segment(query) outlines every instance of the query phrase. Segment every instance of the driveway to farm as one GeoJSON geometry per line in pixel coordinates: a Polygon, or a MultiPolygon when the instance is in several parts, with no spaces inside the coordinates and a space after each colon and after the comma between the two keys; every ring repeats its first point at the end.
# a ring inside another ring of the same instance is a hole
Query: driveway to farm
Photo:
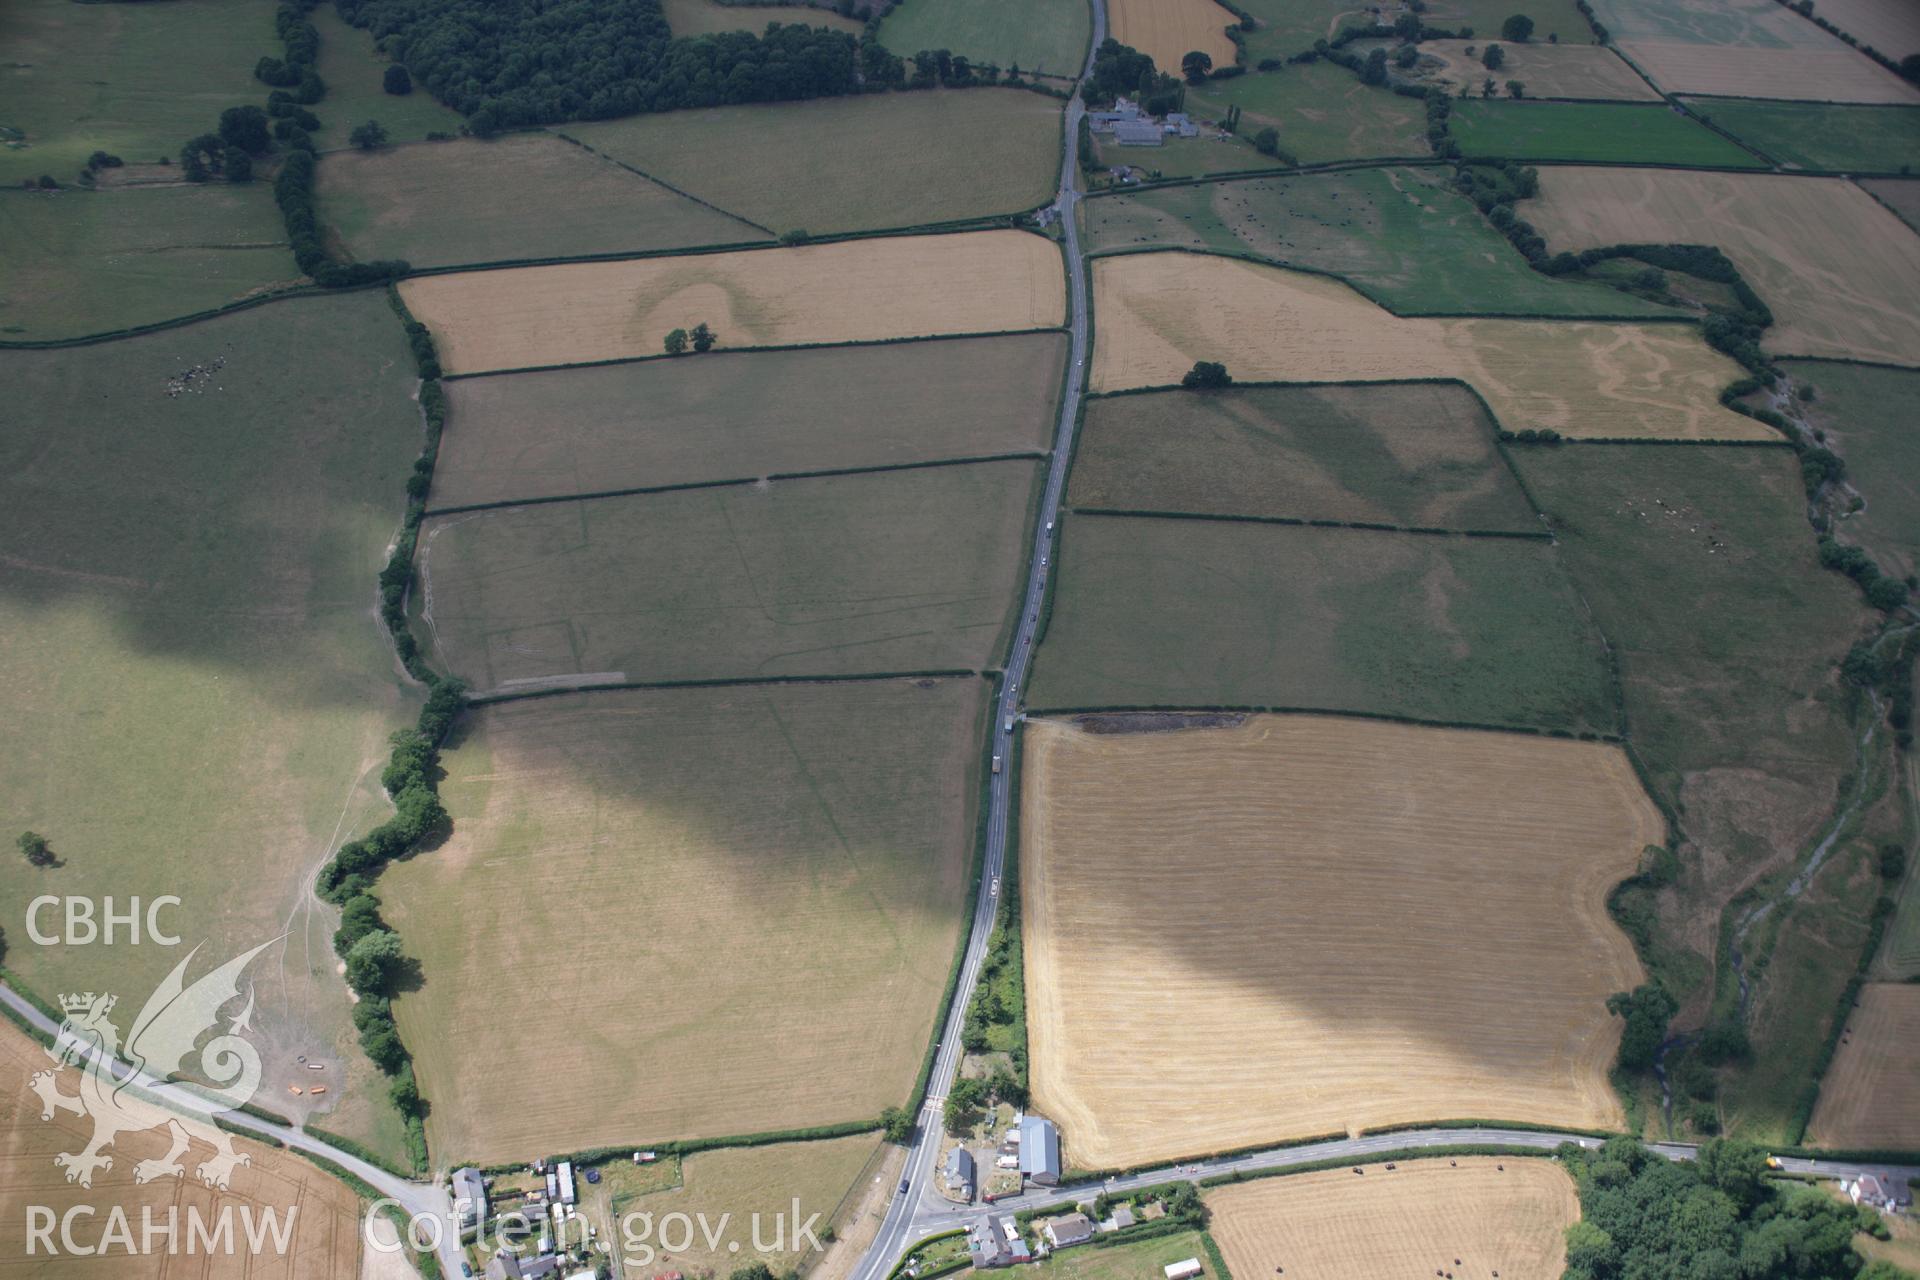
{"type": "MultiPolygon", "coordinates": [[[[289,1149],[317,1155],[339,1165],[393,1201],[412,1219],[432,1217],[443,1227],[439,1252],[444,1275],[455,1278],[461,1274],[462,1259],[456,1233],[452,1228],[452,1203],[443,1187],[414,1182],[396,1176],[299,1129],[247,1114],[235,1116],[210,1106],[186,1108],[193,1114],[213,1122],[216,1115],[229,1116],[223,1123],[245,1136],[267,1136],[289,1149]]],[[[30,1026],[51,1036],[59,1033],[59,1025],[13,989],[0,985],[0,1000],[30,1026]]],[[[132,1085],[154,1087],[163,1081],[142,1069],[130,1076],[132,1085]]]]}
{"type": "MultiPolygon", "coordinates": [[[[1411,1130],[1281,1148],[1163,1168],[1100,1183],[1086,1182],[1058,1188],[1036,1187],[992,1205],[956,1206],[936,1190],[944,1100],[957,1072],[968,993],[975,987],[998,906],[997,889],[1004,865],[1011,795],[1012,725],[1020,715],[1019,691],[1027,675],[1052,557],[1053,530],[1063,492],[1090,351],[1086,265],[1076,225],[1079,126],[1085,107],[1077,95],[1069,99],[1064,119],[1065,141],[1058,194],[1052,208],[1062,225],[1069,284],[1071,357],[1025,595],[992,731],[993,753],[1009,766],[990,778],[988,827],[983,877],[989,890],[979,894],[955,998],[947,1018],[898,1189],[869,1250],[854,1267],[849,1280],[883,1280],[914,1243],[928,1235],[970,1225],[991,1212],[1013,1213],[1166,1182],[1272,1169],[1330,1159],[1360,1161],[1382,1152],[1463,1144],[1496,1144],[1549,1150],[1567,1140],[1594,1147],[1600,1140],[1578,1135],[1492,1128],[1411,1130]]],[[[1847,1178],[1870,1167],[1841,1162],[1787,1159],[1782,1162],[1792,1172],[1847,1178]]],[[[1092,0],[1093,31],[1082,79],[1091,73],[1093,53],[1106,37],[1105,1],[1092,0]]],[[[1692,1159],[1693,1146],[1654,1143],[1651,1149],[1671,1159],[1692,1159]]],[[[1920,1174],[1920,1169],[1897,1169],[1894,1175],[1920,1174]]]]}

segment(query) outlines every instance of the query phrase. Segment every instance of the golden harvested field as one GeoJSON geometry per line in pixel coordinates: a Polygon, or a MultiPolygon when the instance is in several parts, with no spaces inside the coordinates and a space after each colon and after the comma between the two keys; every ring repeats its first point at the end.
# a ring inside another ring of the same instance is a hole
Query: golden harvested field
{"type": "Polygon", "coordinates": [[[1226,28],[1239,22],[1235,14],[1210,0],[1111,0],[1108,10],[1112,34],[1120,42],[1152,57],[1159,70],[1179,77],[1182,59],[1187,52],[1198,50],[1208,54],[1216,67],[1232,65],[1237,49],[1226,34],[1226,28]]]}
{"type": "MultiPolygon", "coordinates": [[[[1519,79],[1525,83],[1527,97],[1620,100],[1658,100],[1661,95],[1609,47],[1591,45],[1500,42],[1505,60],[1498,79],[1519,79]]],[[[1421,76],[1457,92],[1464,85],[1477,93],[1488,73],[1479,56],[1487,40],[1432,40],[1421,43],[1421,76]],[[1426,57],[1438,58],[1438,66],[1428,72],[1426,57]]]]}
{"type": "Polygon", "coordinates": [[[1862,46],[1874,48],[1897,62],[1908,54],[1920,51],[1920,7],[1909,0],[1820,0],[1815,12],[1839,29],[1853,36],[1862,46]]]}
{"type": "Polygon", "coordinates": [[[1174,384],[1198,360],[1222,360],[1238,380],[1357,381],[1433,377],[1461,378],[1480,391],[1504,429],[1551,428],[1571,437],[1773,439],[1775,432],[1718,404],[1718,391],[1742,375],[1739,365],[1709,348],[1692,325],[1538,320],[1398,318],[1338,281],[1250,262],[1184,253],[1142,253],[1099,258],[1094,262],[1094,299],[1098,320],[1092,380],[1095,391],[1174,384]]]}
{"type": "Polygon", "coordinates": [[[964,874],[973,845],[987,683],[968,679],[615,691],[504,703],[476,710],[444,764],[441,792],[455,825],[444,848],[389,868],[379,884],[385,913],[422,965],[424,985],[394,1002],[423,1089],[436,1102],[427,1124],[434,1147],[484,1164],[608,1144],[765,1131],[865,1119],[904,1099],[927,1045],[961,923],[964,874]]]}
{"type": "Polygon", "coordinates": [[[1407,1161],[1392,1171],[1373,1164],[1360,1179],[1344,1169],[1273,1178],[1224,1188],[1206,1197],[1213,1216],[1212,1231],[1230,1269],[1238,1276],[1272,1275],[1277,1269],[1312,1280],[1370,1280],[1391,1276],[1422,1276],[1441,1270],[1462,1280],[1482,1280],[1496,1274],[1506,1280],[1557,1280],[1565,1265],[1564,1230],[1581,1216],[1574,1182],[1558,1164],[1543,1158],[1461,1157],[1455,1167],[1440,1159],[1407,1161]]]}
{"type": "Polygon", "coordinates": [[[1028,722],[1020,849],[1034,1106],[1061,1122],[1070,1166],[1130,1165],[1258,1143],[1419,1120],[1486,1118],[1604,1128],[1624,1121],[1606,1077],[1620,1033],[1604,998],[1644,979],[1631,945],[1606,914],[1606,896],[1664,829],[1621,750],[1604,744],[1306,715],[1250,717],[1231,727],[1104,735],[1061,721],[1028,722]]]}
{"type": "Polygon", "coordinates": [[[1908,984],[1869,984],[1862,989],[1859,1006],[1848,1018],[1846,1035],[1821,1084],[1818,1103],[1809,1131],[1809,1141],[1822,1146],[1859,1149],[1911,1148],[1920,1144],[1920,986],[1908,984]]]}
{"type": "Polygon", "coordinates": [[[1855,185],[1840,179],[1667,170],[1566,167],[1541,170],[1541,197],[1523,203],[1519,212],[1538,227],[1554,252],[1622,243],[1694,242],[1705,236],[1718,244],[1772,309],[1776,321],[1761,340],[1769,353],[1850,358],[1910,365],[1920,361],[1920,314],[1911,303],[1920,293],[1920,240],[1893,213],[1855,185]]]}
{"type": "MultiPolygon", "coordinates": [[[[108,1150],[112,1168],[95,1173],[91,1189],[69,1183],[54,1159],[57,1153],[82,1151],[93,1130],[92,1119],[62,1111],[43,1122],[40,1099],[29,1089],[29,1077],[53,1065],[39,1046],[10,1023],[0,1024],[0,1220],[7,1223],[8,1276],[113,1280],[337,1280],[357,1274],[361,1255],[359,1198],[349,1187],[299,1158],[259,1143],[236,1139],[234,1146],[251,1160],[233,1171],[227,1192],[203,1186],[194,1173],[213,1148],[196,1143],[182,1158],[185,1175],[135,1184],[136,1164],[164,1156],[169,1146],[165,1129],[123,1133],[108,1150]],[[28,1206],[44,1206],[60,1217],[78,1205],[94,1210],[74,1217],[74,1242],[82,1247],[108,1246],[104,1256],[78,1256],[62,1247],[57,1227],[52,1239],[60,1254],[26,1260],[28,1206]],[[210,1228],[217,1228],[222,1213],[230,1213],[237,1244],[233,1252],[187,1250],[187,1232],[195,1214],[210,1228]],[[169,1257],[162,1242],[152,1254],[133,1255],[142,1245],[143,1209],[162,1227],[173,1209],[179,1213],[179,1252],[169,1257]],[[278,1250],[270,1234],[262,1251],[252,1253],[245,1244],[247,1215],[263,1230],[268,1212],[283,1223],[292,1215],[284,1253],[278,1250]],[[115,1210],[127,1215],[133,1244],[125,1248],[105,1236],[115,1210]]],[[[64,1067],[54,1082],[69,1097],[79,1090],[80,1071],[64,1067]]],[[[114,1016],[124,1028],[132,1010],[114,1016]]]]}
{"type": "Polygon", "coordinates": [[[1064,322],[1065,286],[1059,249],[1045,237],[1009,229],[960,234],[902,237],[717,254],[543,266],[412,278],[399,286],[414,316],[433,330],[447,372],[469,372],[657,355],[669,330],[707,322],[723,347],[812,344],[1054,327],[1064,322]]]}
{"type": "Polygon", "coordinates": [[[1864,103],[1920,103],[1920,91],[1883,67],[1807,24],[1827,44],[1813,48],[1746,47],[1660,40],[1620,40],[1617,47],[1664,90],[1671,93],[1750,96],[1763,89],[1767,97],[1777,99],[1864,103]]]}

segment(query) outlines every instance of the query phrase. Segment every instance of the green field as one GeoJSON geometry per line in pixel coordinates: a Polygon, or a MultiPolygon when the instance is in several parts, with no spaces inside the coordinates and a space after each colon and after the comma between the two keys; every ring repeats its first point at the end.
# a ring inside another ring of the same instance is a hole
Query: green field
{"type": "Polygon", "coordinates": [[[1184,1230],[1138,1242],[1098,1247],[1079,1247],[1060,1251],[1032,1268],[1032,1274],[1054,1280],[1163,1280],[1165,1266],[1190,1258],[1207,1259],[1207,1252],[1199,1231],[1184,1230]]]}
{"type": "Polygon", "coordinates": [[[425,982],[394,1005],[433,1111],[427,1123],[436,1150],[488,1162],[523,1159],[532,1152],[754,1132],[868,1119],[906,1100],[927,1045],[959,933],[976,828],[989,682],[967,679],[604,692],[513,701],[474,711],[444,763],[441,793],[455,824],[443,849],[387,868],[378,885],[388,916],[421,964],[425,982]],[[538,1028],[472,1053],[476,1026],[538,1028]],[[527,1089],[538,1078],[566,1079],[567,1088],[527,1089]]]}
{"type": "Polygon", "coordinates": [[[54,193],[0,192],[0,335],[10,340],[59,339],[152,323],[220,306],[261,291],[305,283],[287,247],[283,221],[266,186],[211,184],[62,191],[54,193]]]}
{"type": "Polygon", "coordinates": [[[1203,118],[1223,117],[1229,105],[1239,105],[1243,112],[1239,133],[1250,140],[1265,125],[1277,128],[1280,148],[1304,163],[1377,158],[1425,158],[1431,153],[1426,138],[1425,109],[1421,101],[1364,85],[1353,72],[1322,60],[1270,72],[1257,72],[1188,89],[1189,111],[1203,118]]]}
{"type": "Polygon", "coordinates": [[[1756,157],[1697,122],[1662,105],[1630,103],[1582,103],[1471,99],[1455,101],[1451,117],[1451,135],[1467,158],[1655,164],[1679,166],[1758,168],[1765,166],[1756,157]]]}
{"type": "Polygon", "coordinates": [[[1541,523],[1494,446],[1495,430],[1476,397],[1459,385],[1416,384],[1396,386],[1251,387],[1198,395],[1180,390],[1090,399],[1076,450],[1067,501],[1073,506],[1370,523],[1461,530],[1541,531],[1541,523]]]}
{"type": "Polygon", "coordinates": [[[278,50],[271,7],[240,0],[169,0],[165,3],[81,4],[65,0],[13,0],[0,8],[0,48],[5,50],[7,86],[0,112],[0,186],[49,173],[63,183],[74,181],[92,150],[105,149],[133,165],[173,156],[187,139],[214,128],[223,108],[264,98],[265,87],[251,76],[258,57],[278,50]]]}
{"type": "Polygon", "coordinates": [[[1644,957],[1683,1001],[1702,994],[1721,907],[1764,869],[1782,867],[1812,845],[1854,763],[1854,731],[1837,666],[1869,621],[1854,584],[1818,566],[1795,457],[1788,449],[1621,446],[1516,448],[1513,459],[1529,491],[1555,523],[1567,567],[1619,657],[1630,740],[1656,798],[1677,814],[1690,850],[1676,884],[1636,909],[1660,913],[1662,944],[1644,957]]]}
{"type": "MultiPolygon", "coordinates": [[[[330,1080],[346,1109],[321,1123],[397,1153],[401,1130],[347,1023],[347,992],[333,971],[332,914],[309,893],[309,877],[337,842],[385,818],[377,783],[390,732],[413,719],[372,612],[375,577],[400,516],[404,481],[421,442],[412,368],[397,320],[378,291],[291,300],[154,335],[62,351],[0,353],[0,383],[8,387],[10,429],[0,434],[0,622],[8,639],[4,710],[11,731],[0,746],[0,808],[13,828],[40,831],[66,865],[38,871],[17,856],[0,859],[0,899],[21,904],[39,893],[182,898],[174,931],[221,960],[290,930],[291,940],[255,963],[257,1043],[272,1050],[263,1101],[285,1111],[284,1082],[298,1053],[342,1063],[330,1080]],[[199,366],[189,390],[170,395],[184,371],[199,366]]],[[[10,925],[7,964],[37,993],[111,989],[135,1005],[183,955],[159,946],[38,947],[10,925]]]]}
{"type": "Polygon", "coordinates": [[[599,676],[645,682],[981,668],[999,659],[1009,636],[1038,462],[1011,461],[521,507],[431,520],[422,532],[420,560],[435,652],[444,667],[486,690],[599,676]]]}
{"type": "Polygon", "coordinates": [[[798,4],[778,5],[721,4],[716,0],[662,0],[662,10],[674,37],[689,37],[744,30],[757,35],[762,33],[770,22],[832,28],[858,36],[864,31],[864,23],[858,19],[845,17],[829,9],[798,4]]]}
{"type": "MultiPolygon", "coordinates": [[[[1248,61],[1253,65],[1266,58],[1282,58],[1310,49],[1318,38],[1331,38],[1344,25],[1362,25],[1374,19],[1367,6],[1349,0],[1239,0],[1261,25],[1247,37],[1248,61]]],[[[1429,26],[1453,30],[1470,28],[1479,39],[1497,35],[1501,23],[1511,14],[1522,13],[1535,19],[1537,40],[1556,33],[1560,43],[1593,43],[1591,29],[1570,0],[1429,0],[1422,20],[1429,26]]]]}
{"type": "Polygon", "coordinates": [[[1763,101],[1731,98],[1690,98],[1685,101],[1691,110],[1792,169],[1893,174],[1920,166],[1920,107],[1763,101]]]}
{"type": "Polygon", "coordinates": [[[1081,207],[1092,252],[1176,247],[1208,250],[1338,275],[1374,301],[1402,315],[1519,314],[1568,317],[1673,314],[1672,310],[1609,287],[1554,279],[1533,270],[1469,201],[1450,190],[1444,170],[1388,168],[1168,187],[1088,200],[1081,207]]]}
{"type": "Polygon", "coordinates": [[[347,148],[350,129],[372,118],[385,125],[394,143],[420,141],[431,132],[458,134],[464,123],[463,116],[439,102],[420,85],[404,96],[385,93],[382,80],[390,61],[376,50],[370,33],[345,24],[332,4],[321,4],[308,15],[322,38],[317,71],[327,87],[324,99],[310,109],[322,120],[323,129],[314,137],[321,150],[347,148]]]}
{"type": "Polygon", "coordinates": [[[905,0],[882,21],[879,42],[905,59],[922,50],[948,49],[980,63],[1070,79],[1077,77],[1084,61],[1092,27],[1088,0],[905,0]]]}
{"type": "Polygon", "coordinates": [[[913,226],[1014,213],[1046,204],[1054,192],[1060,160],[1060,102],[1047,96],[1015,89],[938,90],[675,112],[565,127],[564,132],[616,160],[737,215],[782,233],[801,229],[816,234],[913,226]]]}
{"type": "Polygon", "coordinates": [[[1912,407],[1920,390],[1920,371],[1817,361],[1790,361],[1782,364],[1796,385],[1812,384],[1816,400],[1796,403],[1811,425],[1828,433],[1830,445],[1847,459],[1848,481],[1866,502],[1863,509],[1840,520],[1837,531],[1845,540],[1863,545],[1886,571],[1902,577],[1920,570],[1920,442],[1912,427],[1912,407]]]}
{"type": "Polygon", "coordinates": [[[640,252],[771,239],[763,229],[708,208],[563,139],[543,133],[523,133],[488,141],[469,139],[371,152],[341,151],[324,156],[318,167],[318,205],[323,222],[348,254],[357,259],[402,258],[418,266],[447,266],[541,257],[640,252]]]}
{"type": "Polygon", "coordinates": [[[1047,449],[1068,341],[1054,333],[874,346],[711,355],[697,360],[655,361],[461,380],[448,384],[452,419],[434,475],[431,505],[437,507],[754,477],[804,470],[886,465],[1047,449]]]}
{"type": "Polygon", "coordinates": [[[1101,168],[1137,167],[1153,178],[1194,178],[1219,174],[1282,170],[1291,167],[1283,160],[1262,155],[1245,138],[1206,136],[1190,139],[1168,138],[1158,147],[1146,148],[1120,145],[1109,135],[1094,135],[1095,155],[1101,168]]]}
{"type": "Polygon", "coordinates": [[[1363,712],[1427,720],[1604,732],[1616,727],[1600,644],[1550,546],[1531,540],[1447,537],[1208,520],[1079,516],[1065,519],[1058,557],[1060,578],[1029,693],[1033,710],[1107,706],[1250,706],[1363,712]]]}

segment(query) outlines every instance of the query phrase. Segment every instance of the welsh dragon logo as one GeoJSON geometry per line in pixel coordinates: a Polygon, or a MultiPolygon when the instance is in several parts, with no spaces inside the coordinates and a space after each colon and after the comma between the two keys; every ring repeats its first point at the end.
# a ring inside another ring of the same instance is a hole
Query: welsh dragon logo
{"type": "Polygon", "coordinates": [[[194,1141],[213,1147],[215,1154],[196,1169],[200,1182],[226,1190],[234,1168],[251,1160],[234,1149],[232,1137],[203,1116],[240,1108],[257,1090],[263,1073],[258,1050],[238,1033],[248,1030],[255,1001],[249,987],[245,1008],[204,1046],[197,1043],[205,1033],[219,1028],[222,1008],[239,996],[239,977],[254,957],[274,943],[269,941],[186,985],[184,975],[199,947],[180,962],[146,1001],[123,1044],[110,1017],[118,997],[91,993],[61,996],[64,1019],[52,1048],[45,1050],[57,1066],[33,1075],[30,1086],[43,1102],[42,1121],[51,1120],[57,1110],[93,1118],[93,1136],[81,1152],[56,1154],[54,1163],[65,1170],[67,1181],[90,1188],[95,1171],[112,1169],[112,1157],[104,1153],[119,1134],[157,1129],[169,1130],[171,1145],[163,1157],[139,1161],[134,1170],[136,1183],[185,1174],[181,1159],[194,1141]],[[68,1065],[81,1070],[79,1093],[72,1097],[58,1091],[57,1072],[68,1065]],[[191,1086],[173,1077],[197,1058],[201,1074],[213,1087],[191,1086]]]}

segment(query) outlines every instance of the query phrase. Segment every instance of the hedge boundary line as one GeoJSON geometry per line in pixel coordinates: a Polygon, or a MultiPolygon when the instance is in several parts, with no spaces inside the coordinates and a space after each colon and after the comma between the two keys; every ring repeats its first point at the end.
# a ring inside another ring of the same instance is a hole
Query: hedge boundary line
{"type": "Polygon", "coordinates": [[[416,1176],[414,1172],[402,1169],[391,1159],[356,1140],[312,1124],[304,1124],[299,1126],[303,1132],[392,1175],[402,1178],[412,1178],[416,1176]]]}
{"type": "Polygon", "coordinates": [[[330,289],[314,284],[303,284],[253,296],[169,319],[67,338],[41,339],[0,339],[0,350],[49,350],[88,346],[153,334],[210,320],[276,302],[309,297],[338,295],[361,289],[385,288],[384,282],[373,282],[357,286],[330,289]]]}
{"type": "Polygon", "coordinates": [[[1788,1128],[1789,1142],[1796,1147],[1803,1142],[1817,1106],[1825,1076],[1830,1069],[1850,1017],[1868,980],[1868,975],[1896,910],[1895,899],[1882,893],[1871,908],[1869,929],[1852,974],[1843,988],[1832,1016],[1832,1022],[1818,1052],[1809,1080],[1802,1090],[1788,1128]]]}
{"type": "Polygon", "coordinates": [[[800,685],[891,681],[907,679],[965,679],[979,677],[982,673],[969,669],[931,669],[868,673],[748,677],[720,677],[665,681],[618,681],[575,686],[564,686],[504,692],[494,691],[468,695],[466,702],[469,707],[483,707],[509,702],[613,690],[667,690],[778,685],[800,685]]]}
{"type": "Polygon", "coordinates": [[[1257,515],[1210,513],[1171,510],[1086,507],[1067,507],[1073,514],[1094,517],[1205,521],[1227,523],[1244,523],[1290,527],[1322,528],[1431,536],[1553,542],[1553,536],[1548,531],[1451,529],[1432,527],[1398,525],[1374,522],[1257,515]]]}
{"type": "MultiPolygon", "coordinates": [[[[1573,741],[1601,742],[1619,746],[1622,740],[1616,734],[1591,731],[1580,732],[1523,725],[1501,725],[1467,721],[1432,720],[1388,713],[1306,706],[1238,704],[1108,704],[1049,706],[1029,706],[1027,714],[1036,717],[1061,717],[1110,714],[1129,714],[1202,713],[1330,716],[1402,724],[1417,727],[1509,734],[1519,734],[1573,741]]],[[[1270,1150],[1270,1144],[1246,1150],[1270,1150]]]]}
{"type": "Polygon", "coordinates": [[[939,1044],[945,1039],[945,1029],[957,999],[966,953],[971,942],[972,920],[979,907],[991,810],[993,734],[991,727],[1005,679],[1003,674],[990,678],[990,693],[986,706],[989,730],[981,749],[977,809],[974,838],[969,859],[967,879],[970,886],[961,915],[961,928],[925,1051],[903,1113],[909,1123],[916,1126],[925,1103],[939,1044]]]}
{"type": "Polygon", "coordinates": [[[1064,324],[1034,328],[972,331],[962,333],[909,335],[888,338],[740,346],[715,349],[700,356],[672,356],[664,352],[590,360],[508,368],[446,373],[442,379],[450,382],[481,378],[633,364],[687,358],[700,359],[707,355],[757,354],[790,351],[808,351],[889,346],[925,342],[934,342],[1058,333],[1070,334],[1070,328],[1064,324]]]}
{"type": "MultiPolygon", "coordinates": [[[[722,1136],[711,1138],[613,1144],[554,1154],[546,1158],[553,1162],[568,1161],[578,1166],[592,1166],[628,1156],[635,1151],[652,1151],[663,1156],[685,1157],[706,1151],[745,1148],[788,1143],[828,1140],[874,1132],[882,1127],[877,1118],[830,1125],[722,1136]]],[[[522,1160],[479,1166],[481,1173],[496,1176],[524,1170],[529,1161],[522,1160]]]]}
{"type": "Polygon", "coordinates": [[[763,481],[789,481],[937,469],[1004,462],[1044,460],[1047,453],[1029,450],[918,461],[832,468],[810,471],[773,472],[763,476],[731,478],[568,494],[499,500],[427,509],[425,518],[553,504],[755,485],[763,481]]]}
{"type": "Polygon", "coordinates": [[[1218,1280],[1233,1280],[1232,1274],[1211,1232],[1205,1227],[1201,1227],[1199,1234],[1203,1247],[1214,1270],[1218,1280]]]}
{"type": "Polygon", "coordinates": [[[964,235],[996,230],[1018,230],[1037,235],[1041,233],[1020,224],[1052,201],[1017,211],[936,222],[822,234],[807,234],[806,239],[792,242],[778,239],[572,255],[549,255],[520,259],[503,259],[425,267],[408,266],[405,277],[409,278],[580,264],[683,258],[746,252],[769,252],[821,245],[933,235],[964,235]]]}
{"type": "MultiPolygon", "coordinates": [[[[1481,319],[1570,323],[1623,324],[1700,324],[1699,317],[1686,313],[1555,315],[1521,312],[1477,311],[1429,311],[1401,310],[1375,296],[1367,287],[1329,269],[1300,265],[1251,253],[1192,248],[1188,246],[1164,246],[1156,247],[1123,247],[1087,253],[1088,260],[1146,254],[1182,254],[1238,260],[1337,281],[1398,319],[1481,319]]],[[[1391,381],[1403,383],[1455,381],[1443,378],[1399,378],[1391,381]]],[[[1181,389],[1176,383],[1170,388],[1132,388],[1094,394],[1106,395],[1121,394],[1131,390],[1181,389]]],[[[1266,384],[1236,382],[1233,386],[1266,384]]],[[[1380,380],[1344,380],[1348,383],[1380,380]]]]}
{"type": "Polygon", "coordinates": [[[1336,1157],[1254,1170],[1234,1171],[1200,1179],[1197,1184],[1205,1190],[1263,1179],[1345,1168],[1422,1159],[1482,1155],[1553,1159],[1556,1153],[1550,1148],[1490,1143],[1407,1148],[1367,1153],[1353,1157],[1336,1157]]]}
{"type": "Polygon", "coordinates": [[[541,132],[546,132],[601,160],[637,176],[644,180],[751,228],[765,233],[770,241],[778,242],[778,233],[771,228],[683,189],[676,185],[605,153],[559,128],[543,128],[541,132]]]}
{"type": "Polygon", "coordinates": [[[1633,1135],[1621,1130],[1556,1125],[1540,1123],[1491,1119],[1450,1119],[1446,1120],[1408,1122],[1362,1128],[1361,1137],[1433,1129],[1491,1129],[1574,1135],[1605,1140],[1617,1137],[1632,1137],[1633,1135]]]}
{"type": "MultiPolygon", "coordinates": [[[[953,1228],[926,1236],[915,1242],[903,1252],[887,1273],[886,1280],[896,1280],[911,1257],[926,1246],[969,1234],[965,1228],[953,1228]]],[[[937,1277],[971,1264],[965,1260],[944,1268],[930,1271],[916,1277],[916,1280],[933,1280],[937,1277]]],[[[728,3],[730,0],[716,0],[717,3],[728,3]]]]}

